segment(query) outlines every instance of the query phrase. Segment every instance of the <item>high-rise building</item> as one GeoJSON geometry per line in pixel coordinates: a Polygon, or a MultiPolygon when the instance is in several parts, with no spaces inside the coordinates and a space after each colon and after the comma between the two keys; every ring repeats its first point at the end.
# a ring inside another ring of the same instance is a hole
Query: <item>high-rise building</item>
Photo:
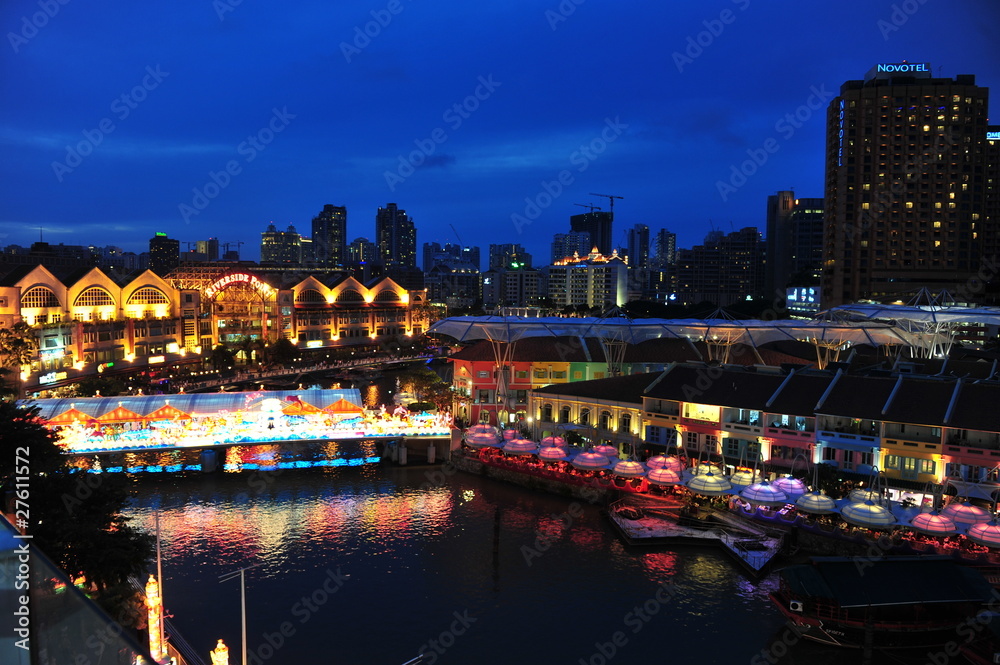
{"type": "Polygon", "coordinates": [[[480,247],[466,247],[458,244],[446,243],[442,246],[436,242],[423,243],[422,252],[422,267],[425,272],[429,272],[433,267],[442,263],[453,263],[457,261],[468,263],[475,266],[478,274],[480,263],[480,247]]]}
{"type": "Polygon", "coordinates": [[[765,292],[771,296],[780,293],[782,298],[791,274],[790,263],[790,252],[792,240],[792,232],[790,220],[795,198],[794,191],[784,190],[767,197],[766,222],[766,255],[765,292]]]}
{"type": "Polygon", "coordinates": [[[672,233],[665,229],[662,229],[656,233],[653,243],[653,266],[662,270],[669,269],[676,263],[677,246],[676,245],[676,233],[672,233]]]}
{"type": "Polygon", "coordinates": [[[446,304],[450,308],[466,308],[482,303],[482,277],[477,266],[469,262],[457,259],[434,263],[430,269],[425,270],[425,285],[427,289],[429,298],[433,302],[446,304]]]}
{"type": "Polygon", "coordinates": [[[929,63],[902,63],[878,64],[861,80],[846,81],[827,109],[825,198],[826,212],[822,283],[822,306],[828,307],[863,299],[904,299],[922,288],[964,292],[972,282],[981,282],[980,271],[990,260],[989,245],[996,236],[997,213],[990,209],[988,177],[990,155],[987,119],[988,89],[975,84],[975,75],[959,75],[953,78],[934,77],[929,63]]]}
{"type": "Polygon", "coordinates": [[[551,246],[551,262],[554,263],[573,256],[584,256],[588,255],[594,246],[591,241],[591,237],[589,233],[585,231],[570,231],[572,232],[555,234],[551,246]]]}
{"type": "Polygon", "coordinates": [[[506,267],[502,266],[485,272],[482,276],[482,290],[485,307],[526,307],[538,305],[542,287],[543,278],[539,270],[530,267],[530,263],[526,264],[514,261],[506,267]]]}
{"type": "Polygon", "coordinates": [[[384,208],[378,208],[375,221],[376,239],[380,260],[387,269],[397,268],[416,268],[416,230],[411,218],[407,216],[405,210],[398,209],[396,203],[390,203],[384,208]]]}
{"type": "Polygon", "coordinates": [[[180,241],[168,237],[165,233],[157,232],[149,242],[149,250],[150,256],[149,269],[162,277],[178,266],[180,261],[180,241]]]}
{"type": "Polygon", "coordinates": [[[650,264],[650,230],[648,226],[644,224],[637,224],[628,230],[628,243],[627,252],[629,265],[634,268],[647,268],[650,264]]]}
{"type": "Polygon", "coordinates": [[[261,235],[261,263],[271,263],[291,265],[297,265],[302,263],[302,250],[301,237],[296,231],[293,225],[289,225],[287,231],[278,231],[272,222],[261,235]]]}
{"type": "Polygon", "coordinates": [[[782,299],[788,286],[818,286],[818,278],[822,261],[824,218],[824,202],[822,198],[795,198],[794,191],[786,190],[767,197],[765,293],[770,297],[782,299]]]}
{"type": "Polygon", "coordinates": [[[363,237],[359,237],[352,241],[348,248],[348,264],[353,267],[356,267],[363,264],[369,264],[378,262],[378,253],[376,244],[363,237]]]}
{"type": "Polygon", "coordinates": [[[219,243],[218,238],[208,238],[210,239],[197,241],[196,246],[197,252],[205,255],[207,261],[217,261],[219,258],[219,243]]]}
{"type": "Polygon", "coordinates": [[[346,266],[346,248],[347,212],[346,207],[326,204],[320,212],[312,219],[312,244],[316,265],[325,268],[340,268],[346,266]]]}
{"type": "Polygon", "coordinates": [[[570,216],[571,231],[587,231],[590,235],[592,245],[597,247],[599,252],[604,255],[610,256],[612,252],[612,226],[613,218],[611,212],[596,211],[570,216]]]}
{"type": "Polygon", "coordinates": [[[489,248],[489,270],[497,270],[510,268],[514,263],[524,267],[531,268],[532,264],[532,256],[520,244],[512,243],[505,244],[491,244],[489,248]]]}
{"type": "Polygon", "coordinates": [[[547,296],[555,307],[580,306],[605,308],[623,305],[628,301],[628,267],[622,258],[615,252],[606,257],[598,252],[592,252],[587,255],[570,259],[564,259],[542,269],[546,278],[547,296]]]}
{"type": "Polygon", "coordinates": [[[691,305],[709,301],[719,307],[723,307],[762,295],[764,280],[764,243],[757,228],[748,227],[725,235],[720,231],[712,231],[706,237],[703,244],[692,248],[678,250],[676,266],[676,304],[691,305]]]}

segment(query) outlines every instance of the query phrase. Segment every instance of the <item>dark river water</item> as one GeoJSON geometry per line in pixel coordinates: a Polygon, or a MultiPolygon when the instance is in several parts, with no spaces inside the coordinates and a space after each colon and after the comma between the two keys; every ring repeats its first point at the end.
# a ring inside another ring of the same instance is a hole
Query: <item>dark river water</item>
{"type": "MultiPolygon", "coordinates": [[[[730,663],[861,663],[860,654],[797,641],[766,596],[776,583],[774,577],[752,584],[717,551],[690,547],[674,550],[623,547],[598,508],[459,472],[446,476],[437,469],[367,466],[138,478],[140,496],[132,513],[139,525],[153,529],[155,510],[160,510],[165,605],[179,631],[204,659],[221,637],[230,648],[230,663],[240,664],[240,580],[219,581],[219,576],[246,566],[246,600],[249,663],[373,663],[398,665],[426,652],[424,663],[585,663],[595,665],[611,662],[730,663]]],[[[872,662],[921,662],[890,656],[872,662]]]]}

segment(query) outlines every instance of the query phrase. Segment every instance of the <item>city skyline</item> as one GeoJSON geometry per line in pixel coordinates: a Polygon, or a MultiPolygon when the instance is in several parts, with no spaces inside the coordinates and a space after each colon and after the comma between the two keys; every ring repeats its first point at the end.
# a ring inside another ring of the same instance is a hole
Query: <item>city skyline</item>
{"type": "Polygon", "coordinates": [[[218,238],[221,244],[244,241],[243,258],[258,260],[260,234],[272,223],[308,234],[311,220],[326,204],[348,207],[347,238],[374,237],[375,210],[391,202],[408,211],[418,231],[417,244],[450,242],[473,246],[518,242],[536,257],[548,256],[553,234],[568,232],[579,203],[608,209],[608,198],[590,193],[616,194],[613,244],[625,247],[627,229],[639,224],[676,233],[678,246],[696,246],[711,229],[764,228],[767,196],[791,188],[801,197],[823,197],[825,112],[844,81],[859,79],[877,62],[931,62],[935,76],[975,75],[978,86],[997,89],[1000,50],[989,31],[1000,11],[985,1],[946,6],[930,3],[851,3],[812,8],[807,16],[791,3],[765,6],[743,0],[691,7],[637,7],[597,3],[464,7],[461,14],[404,2],[268,9],[224,0],[166,11],[59,5],[47,15],[38,3],[11,2],[0,14],[7,41],[1,89],[8,101],[0,128],[4,150],[0,244],[30,245],[40,234],[52,244],[113,244],[140,253],[158,231],[184,242],[218,238]],[[751,175],[737,173],[744,161],[756,158],[751,175]],[[485,26],[486,34],[461,29],[469,21],[485,26]],[[515,56],[506,44],[512,37],[522,45],[515,56]],[[434,36],[451,30],[450,41],[434,36]]]}

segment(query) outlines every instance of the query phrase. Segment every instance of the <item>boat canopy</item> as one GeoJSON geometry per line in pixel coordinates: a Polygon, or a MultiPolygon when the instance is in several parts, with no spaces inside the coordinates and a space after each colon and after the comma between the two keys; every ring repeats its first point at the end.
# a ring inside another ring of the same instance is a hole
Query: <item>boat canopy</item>
{"type": "Polygon", "coordinates": [[[809,564],[790,566],[782,571],[782,578],[794,597],[828,599],[843,608],[921,604],[966,603],[988,603],[993,596],[993,588],[981,573],[946,556],[936,557],[904,557],[861,560],[856,557],[814,557],[809,564]]]}

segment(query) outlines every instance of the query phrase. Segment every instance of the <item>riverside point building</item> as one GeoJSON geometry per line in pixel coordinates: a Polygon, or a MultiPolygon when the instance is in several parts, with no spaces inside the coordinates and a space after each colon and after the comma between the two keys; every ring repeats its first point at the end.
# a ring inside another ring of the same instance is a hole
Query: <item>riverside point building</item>
{"type": "Polygon", "coordinates": [[[162,277],[150,270],[115,280],[98,268],[83,268],[58,273],[43,266],[16,266],[0,278],[0,325],[7,328],[21,321],[31,325],[39,343],[38,359],[22,368],[23,386],[29,393],[101,371],[167,365],[208,354],[217,344],[237,341],[245,337],[271,342],[285,336],[303,349],[372,343],[398,336],[421,335],[429,324],[425,291],[408,292],[387,277],[365,283],[340,274],[325,276],[296,274],[258,267],[211,264],[202,266],[183,266],[162,277]]]}
{"type": "Polygon", "coordinates": [[[996,286],[982,283],[997,280],[996,251],[999,219],[996,198],[997,142],[989,142],[988,89],[975,84],[975,76],[934,77],[930,63],[888,63],[874,66],[862,80],[846,81],[827,109],[825,199],[826,204],[822,280],[823,308],[868,299],[883,301],[905,299],[923,287],[936,293],[947,289],[963,301],[991,304],[997,300],[996,286]]]}

